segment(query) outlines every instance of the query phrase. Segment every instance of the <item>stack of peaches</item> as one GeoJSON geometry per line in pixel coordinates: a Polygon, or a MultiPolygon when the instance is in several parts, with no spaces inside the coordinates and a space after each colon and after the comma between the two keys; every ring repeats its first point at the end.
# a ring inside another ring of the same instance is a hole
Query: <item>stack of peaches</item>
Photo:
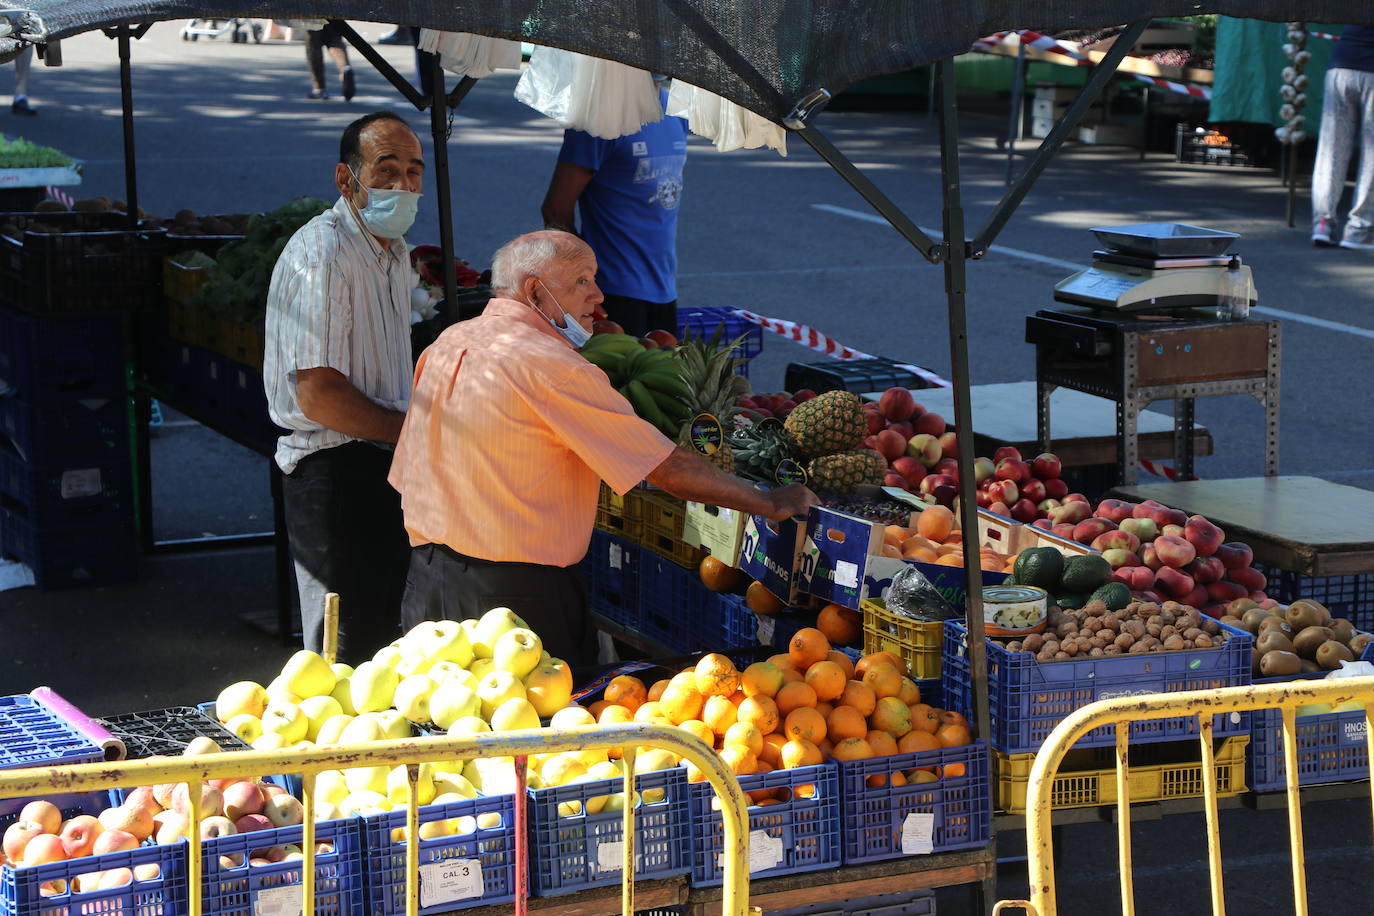
{"type": "MultiPolygon", "coordinates": [[[[678,726],[714,748],[737,777],[820,764],[828,760],[851,761],[967,745],[973,740],[968,722],[958,712],[936,709],[922,702],[919,688],[900,659],[885,651],[866,655],[856,663],[832,647],[820,629],[803,628],[792,637],[787,652],[747,666],[741,673],[726,655],[707,654],[694,667],[648,686],[633,676],[621,675],[608,684],[603,699],[588,707],[600,724],[636,721],[678,726]]],[[[962,763],[891,772],[890,780],[897,786],[964,775],[962,763]]],[[[786,790],[766,789],[749,792],[753,805],[770,805],[786,800],[786,790]]],[[[688,781],[703,782],[706,776],[688,762],[688,781]]],[[[872,787],[886,786],[889,776],[869,776],[872,787]]],[[[811,787],[799,786],[793,791],[806,798],[811,787]]]]}
{"type": "MultiPolygon", "coordinates": [[[[926,507],[917,517],[917,525],[913,528],[893,525],[885,526],[882,556],[939,565],[964,566],[964,558],[961,530],[956,526],[956,517],[950,509],[939,505],[926,507]]],[[[989,572],[1012,572],[1016,556],[1001,553],[988,546],[980,547],[980,569],[989,572]]]]}

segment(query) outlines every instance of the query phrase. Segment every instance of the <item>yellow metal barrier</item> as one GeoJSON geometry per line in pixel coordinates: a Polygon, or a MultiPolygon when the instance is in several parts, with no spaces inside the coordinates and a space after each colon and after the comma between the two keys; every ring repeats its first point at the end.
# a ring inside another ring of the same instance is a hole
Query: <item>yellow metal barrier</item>
{"type": "MultiPolygon", "coordinates": [[[[419,912],[419,876],[417,788],[420,762],[491,757],[523,757],[582,749],[623,748],[625,798],[633,799],[635,747],[645,746],[668,750],[698,767],[720,798],[724,832],[725,861],[722,912],[725,916],[746,916],[748,911],[747,822],[746,802],[736,779],[717,754],[701,740],[677,728],[637,723],[554,730],[529,730],[478,734],[474,736],[407,739],[311,750],[256,751],[0,771],[0,799],[170,783],[186,783],[193,825],[200,823],[200,784],[211,778],[255,778],[268,773],[301,774],[304,806],[302,879],[303,913],[313,913],[315,892],[314,782],[320,771],[366,766],[406,766],[409,779],[407,806],[407,915],[414,916],[419,912]]],[[[635,805],[624,805],[624,861],[622,875],[622,906],[624,914],[634,913],[635,805]]],[[[189,916],[202,916],[202,870],[200,841],[188,843],[189,916]]]]}
{"type": "Polygon", "coordinates": [[[1213,914],[1220,916],[1225,913],[1212,734],[1212,716],[1271,708],[1281,709],[1295,914],[1303,916],[1308,913],[1295,728],[1296,708],[1311,704],[1362,704],[1366,714],[1366,742],[1370,760],[1374,762],[1374,676],[1289,682],[1220,689],[1125,697],[1094,702],[1071,713],[1052,731],[1036,755],[1027,786],[1026,838],[1031,899],[998,901],[993,915],[1019,908],[1031,916],[1056,916],[1057,906],[1051,833],[1051,791],[1060,762],[1073,744],[1094,728],[1116,724],[1119,848],[1122,914],[1132,916],[1134,910],[1131,856],[1127,743],[1130,723],[1186,715],[1198,715],[1208,837],[1208,857],[1213,914]]]}

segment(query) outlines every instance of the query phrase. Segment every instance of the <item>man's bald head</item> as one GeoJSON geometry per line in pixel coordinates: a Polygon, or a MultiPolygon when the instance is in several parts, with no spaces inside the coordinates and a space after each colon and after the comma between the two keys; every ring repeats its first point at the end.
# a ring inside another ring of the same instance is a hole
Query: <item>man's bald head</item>
{"type": "Polygon", "coordinates": [[[558,230],[540,230],[522,235],[503,246],[493,255],[491,283],[495,291],[511,294],[521,289],[526,279],[547,272],[557,264],[566,264],[592,255],[590,247],[574,234],[558,230]]]}

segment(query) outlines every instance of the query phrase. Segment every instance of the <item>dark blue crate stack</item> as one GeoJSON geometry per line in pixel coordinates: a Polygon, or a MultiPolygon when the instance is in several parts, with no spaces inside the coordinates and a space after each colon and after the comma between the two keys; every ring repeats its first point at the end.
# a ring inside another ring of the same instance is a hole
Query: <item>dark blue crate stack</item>
{"type": "Polygon", "coordinates": [[[696,570],[684,568],[657,554],[642,549],[639,561],[639,629],[643,634],[675,652],[714,651],[751,646],[757,643],[752,615],[737,596],[718,593],[706,588],[696,570]]]}
{"type": "Polygon", "coordinates": [[[119,315],[35,316],[0,306],[0,488],[0,556],[20,561],[33,569],[38,586],[48,588],[127,581],[136,576],[138,555],[134,527],[135,507],[124,372],[124,319],[119,315]]]}
{"type": "MultiPolygon", "coordinates": [[[[1071,660],[1042,663],[1030,652],[1009,652],[997,640],[987,640],[988,694],[992,734],[989,742],[996,750],[1009,754],[1034,754],[1055,726],[1071,712],[1096,700],[1141,694],[1214,689],[1251,684],[1252,635],[1222,624],[1230,636],[1220,648],[1071,660]]],[[[945,621],[942,672],[944,700],[958,710],[972,709],[972,678],[966,650],[966,629],[958,621],[945,621]]],[[[1178,717],[1131,724],[1131,743],[1170,741],[1193,737],[1197,734],[1197,717],[1178,717]]],[[[1246,715],[1214,716],[1214,734],[1218,739],[1250,733],[1246,715]]],[[[1093,730],[1075,744],[1075,748],[1114,746],[1114,727],[1106,726],[1093,730]]]]}
{"type": "Polygon", "coordinates": [[[1331,576],[1312,576],[1285,570],[1262,563],[1255,563],[1267,580],[1266,593],[1282,604],[1289,604],[1304,597],[1317,601],[1327,608],[1334,617],[1349,619],[1361,631],[1374,631],[1374,573],[1331,576]]]}
{"type": "Polygon", "coordinates": [[[221,393],[223,399],[222,416],[225,425],[222,432],[252,448],[274,450],[276,441],[285,431],[275,426],[270,419],[263,379],[260,371],[231,359],[214,354],[224,377],[221,393]]]}
{"type": "MultiPolygon", "coordinates": [[[[744,319],[732,307],[709,306],[692,308],[678,307],[677,314],[680,336],[684,336],[689,329],[693,337],[709,339],[722,328],[721,343],[727,343],[742,336],[746,337],[737,356],[751,359],[762,351],[763,331],[761,327],[744,319]]],[[[748,363],[737,368],[737,374],[748,376],[748,363]]]]}
{"type": "MultiPolygon", "coordinates": [[[[1360,708],[1347,711],[1298,716],[1295,721],[1296,757],[1299,784],[1303,786],[1352,781],[1368,781],[1370,774],[1366,737],[1367,722],[1364,710],[1360,708]]],[[[1247,758],[1247,784],[1255,792],[1282,791],[1287,787],[1281,710],[1265,709],[1251,713],[1251,741],[1247,758]]],[[[1258,679],[1255,684],[1323,679],[1325,672],[1291,677],[1258,679]]]]}
{"type": "Polygon", "coordinates": [[[592,611],[628,629],[637,630],[640,624],[639,603],[639,582],[641,557],[645,553],[638,545],[599,529],[593,529],[588,551],[581,565],[589,606],[592,611]]]}

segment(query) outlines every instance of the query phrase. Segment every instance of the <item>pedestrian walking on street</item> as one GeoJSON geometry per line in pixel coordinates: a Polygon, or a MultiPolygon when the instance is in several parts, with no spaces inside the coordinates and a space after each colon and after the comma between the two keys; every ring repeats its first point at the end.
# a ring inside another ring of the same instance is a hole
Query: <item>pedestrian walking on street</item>
{"type": "Polygon", "coordinates": [[[356,91],[355,77],[349,62],[346,45],[342,36],[332,23],[322,20],[311,20],[306,22],[307,28],[305,49],[312,87],[309,99],[323,100],[328,98],[325,79],[324,51],[327,47],[340,76],[342,93],[345,100],[352,100],[356,91]]]}
{"type": "Polygon", "coordinates": [[[11,107],[12,114],[24,116],[33,116],[37,114],[37,109],[30,104],[27,97],[29,76],[34,55],[34,49],[32,45],[26,47],[15,59],[15,87],[11,107]]]}
{"type": "Polygon", "coordinates": [[[1313,223],[1311,240],[1317,247],[1329,247],[1336,243],[1336,215],[1343,192],[1350,159],[1358,139],[1360,153],[1355,191],[1339,243],[1342,248],[1374,251],[1374,130],[1374,27],[1351,26],[1345,29],[1336,43],[1325,79],[1323,111],[1312,181],[1313,223]]]}

